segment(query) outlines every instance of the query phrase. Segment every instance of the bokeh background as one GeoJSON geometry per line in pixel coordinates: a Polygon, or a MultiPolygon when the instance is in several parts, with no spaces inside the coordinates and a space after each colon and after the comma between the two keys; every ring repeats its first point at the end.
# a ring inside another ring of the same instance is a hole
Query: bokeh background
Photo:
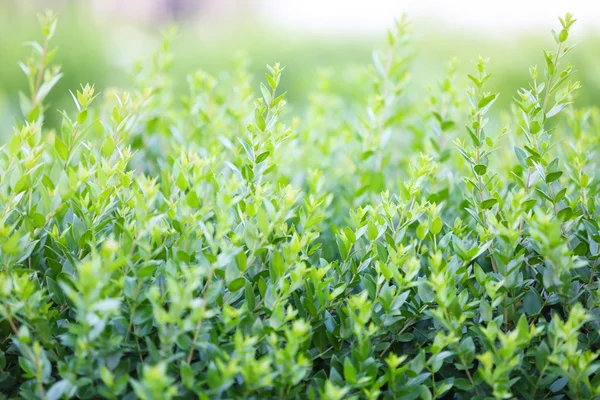
{"type": "Polygon", "coordinates": [[[71,107],[69,91],[78,88],[81,83],[94,83],[101,91],[108,86],[128,86],[132,63],[152,52],[163,29],[175,23],[180,28],[174,43],[175,62],[172,72],[176,83],[184,90],[186,73],[202,68],[216,75],[232,66],[236,53],[243,51],[249,55],[252,69],[258,77],[263,76],[265,64],[279,61],[287,67],[283,83],[293,106],[300,109],[319,70],[330,70],[334,88],[349,98],[357,95],[348,75],[355,68],[363,68],[370,63],[372,50],[385,40],[385,32],[395,18],[406,12],[413,22],[415,56],[410,89],[415,93],[423,91],[441,77],[444,61],[457,55],[461,74],[466,74],[474,67],[468,63],[479,55],[491,57],[490,70],[495,74],[489,90],[501,91],[500,105],[507,106],[516,90],[527,83],[529,64],[543,66],[542,49],[555,47],[549,30],[558,28],[557,16],[572,12],[579,19],[572,34],[578,44],[570,56],[584,87],[577,99],[579,105],[600,104],[600,1],[596,0],[413,0],[63,0],[0,0],[0,131],[4,137],[10,132],[13,120],[18,114],[18,91],[26,87],[26,81],[17,64],[30,51],[21,44],[40,37],[35,14],[51,7],[60,14],[56,42],[59,47],[56,62],[62,65],[64,76],[49,99],[51,106],[47,116],[47,123],[56,125],[60,115],[55,110],[71,107]]]}

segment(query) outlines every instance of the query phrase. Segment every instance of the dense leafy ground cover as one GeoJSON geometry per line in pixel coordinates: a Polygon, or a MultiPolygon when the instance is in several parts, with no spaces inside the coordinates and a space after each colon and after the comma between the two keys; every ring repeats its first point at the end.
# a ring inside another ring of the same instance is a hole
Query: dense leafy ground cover
{"type": "Polygon", "coordinates": [[[30,89],[20,97],[23,117],[0,155],[0,397],[35,399],[84,398],[153,399],[188,398],[398,398],[561,398],[586,399],[600,396],[598,304],[599,213],[598,182],[599,115],[596,109],[578,109],[574,101],[579,82],[571,82],[569,31],[574,21],[568,14],[554,34],[555,50],[543,52],[543,68],[530,68],[530,85],[514,94],[513,108],[502,114],[492,111],[499,94],[488,92],[487,60],[479,59],[469,71],[466,92],[455,60],[449,61],[446,74],[423,101],[404,101],[411,51],[407,24],[403,19],[390,31],[387,48],[373,53],[373,65],[354,80],[364,99],[351,102],[331,91],[327,75],[320,77],[302,120],[285,113],[285,95],[277,89],[285,75],[282,65],[268,66],[264,79],[252,80],[243,59],[234,72],[214,77],[200,70],[189,75],[189,94],[176,97],[168,77],[170,33],[152,58],[136,67],[132,90],[110,90],[98,95],[90,84],[73,94],[74,107],[63,112],[60,131],[44,128],[44,115],[52,111],[44,99],[62,75],[52,62],[55,15],[42,16],[44,41],[31,44],[33,57],[21,65],[30,89]]]}

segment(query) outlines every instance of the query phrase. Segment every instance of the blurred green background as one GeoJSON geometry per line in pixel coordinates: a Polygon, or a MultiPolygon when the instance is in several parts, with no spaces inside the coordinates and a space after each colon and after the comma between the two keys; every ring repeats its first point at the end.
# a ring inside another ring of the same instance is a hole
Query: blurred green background
{"type": "MultiPolygon", "coordinates": [[[[26,80],[17,64],[31,51],[22,42],[40,39],[36,14],[49,6],[59,13],[59,23],[55,43],[60,48],[55,62],[62,65],[64,76],[49,98],[50,108],[47,114],[47,123],[55,127],[59,120],[58,109],[72,108],[69,90],[76,90],[81,83],[95,83],[101,92],[108,86],[127,87],[132,64],[135,60],[149,55],[158,41],[162,29],[175,23],[180,28],[173,45],[175,59],[172,72],[178,89],[185,90],[185,74],[201,68],[216,75],[232,66],[235,52],[244,51],[250,56],[252,72],[260,79],[264,73],[264,64],[278,61],[287,66],[283,82],[293,106],[300,109],[310,93],[318,70],[324,67],[332,71],[332,86],[349,99],[359,93],[351,82],[350,71],[354,68],[365,68],[371,61],[371,50],[382,43],[393,16],[376,27],[365,30],[352,27],[337,30],[302,29],[302,20],[290,27],[258,1],[213,0],[220,7],[209,8],[211,1],[164,1],[151,13],[153,1],[121,2],[128,6],[123,10],[118,2],[68,1],[3,0],[0,4],[0,130],[4,138],[10,133],[13,119],[18,116],[18,91],[26,88],[26,80]]],[[[474,69],[470,62],[479,55],[491,57],[490,69],[493,74],[490,89],[501,93],[499,108],[507,107],[518,89],[528,83],[528,66],[536,64],[543,68],[542,49],[555,47],[549,30],[558,26],[556,17],[535,26],[521,26],[505,34],[474,26],[465,26],[425,15],[417,15],[413,20],[415,58],[409,95],[417,97],[442,76],[444,62],[451,56],[458,57],[460,74],[465,75],[474,69]]],[[[577,45],[570,57],[577,71],[576,78],[582,81],[583,87],[577,99],[579,105],[600,104],[600,76],[597,65],[600,34],[588,24],[576,31],[577,45]]],[[[370,2],[363,2],[365,18],[369,18],[370,2]]],[[[584,20],[587,15],[575,15],[584,20]]]]}

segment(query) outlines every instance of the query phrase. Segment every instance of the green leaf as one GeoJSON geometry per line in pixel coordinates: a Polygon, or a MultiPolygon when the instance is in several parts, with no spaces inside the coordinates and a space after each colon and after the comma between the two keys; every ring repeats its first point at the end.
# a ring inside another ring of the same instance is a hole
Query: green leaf
{"type": "Polygon", "coordinates": [[[419,297],[423,302],[428,303],[432,302],[435,298],[435,295],[430,286],[424,281],[420,281],[420,283],[417,287],[418,289],[418,293],[419,297]]]}
{"type": "Polygon", "coordinates": [[[48,290],[53,301],[57,304],[64,304],[66,301],[65,297],[62,290],[56,281],[51,278],[48,275],[46,278],[46,282],[48,289],[48,290]]]}
{"type": "Polygon", "coordinates": [[[283,258],[283,257],[279,251],[274,251],[273,256],[272,262],[273,268],[277,275],[277,277],[281,277],[284,275],[285,271],[285,264],[283,258]]]}
{"type": "Polygon", "coordinates": [[[50,400],[58,400],[64,397],[69,398],[73,396],[77,388],[67,380],[63,379],[58,381],[51,386],[48,390],[46,394],[45,399],[50,400]]]}
{"type": "Polygon", "coordinates": [[[194,374],[192,369],[190,365],[186,363],[182,363],[180,368],[181,380],[185,387],[189,389],[192,389],[194,385],[194,374]]]}
{"type": "Polygon", "coordinates": [[[566,29],[562,29],[558,35],[558,40],[560,43],[564,43],[567,40],[568,36],[568,30],[566,29]]]}
{"type": "Polygon", "coordinates": [[[246,281],[245,284],[245,295],[246,305],[248,309],[250,312],[254,311],[255,305],[255,296],[254,291],[250,282],[246,281]]]}
{"type": "Polygon", "coordinates": [[[563,172],[564,171],[555,171],[557,172],[552,172],[547,174],[545,179],[547,183],[550,183],[557,180],[562,176],[563,172]]]}
{"type": "Polygon", "coordinates": [[[347,382],[352,385],[356,383],[357,379],[357,374],[356,370],[352,364],[351,360],[349,358],[345,358],[344,363],[344,376],[347,382]]]}
{"type": "Polygon", "coordinates": [[[235,279],[229,283],[228,288],[230,292],[235,292],[241,289],[245,286],[246,282],[245,278],[244,277],[240,277],[236,279],[235,279]]]}
{"type": "Polygon", "coordinates": [[[483,201],[480,204],[481,209],[487,210],[488,209],[492,208],[494,205],[498,203],[498,200],[494,198],[490,198],[483,201]]]}
{"type": "Polygon", "coordinates": [[[260,84],[260,89],[266,104],[271,104],[271,100],[272,100],[270,91],[269,91],[263,83],[260,84]]]}
{"type": "Polygon", "coordinates": [[[448,121],[444,121],[441,125],[441,128],[443,132],[449,131],[455,128],[456,124],[452,121],[450,120],[446,120],[448,121]]]}
{"type": "Polygon", "coordinates": [[[520,164],[525,168],[527,168],[528,167],[527,162],[527,156],[525,152],[521,149],[519,147],[515,146],[514,149],[515,153],[520,164]]]}
{"type": "Polygon", "coordinates": [[[269,221],[263,207],[258,207],[256,216],[257,222],[257,226],[261,232],[264,236],[268,236],[270,232],[269,223],[269,221]]]}
{"type": "Polygon", "coordinates": [[[477,106],[478,106],[479,109],[482,109],[487,106],[493,104],[497,98],[498,95],[496,94],[491,94],[489,95],[484,97],[479,101],[477,106]]]}
{"type": "Polygon", "coordinates": [[[546,118],[550,118],[558,114],[563,108],[572,103],[573,102],[566,102],[568,103],[563,103],[555,105],[553,108],[546,113],[546,118]]]}
{"type": "Polygon", "coordinates": [[[558,378],[557,380],[553,382],[550,386],[550,390],[554,393],[556,393],[560,391],[567,385],[568,381],[568,379],[566,378],[558,378]]]}
{"type": "Polygon", "coordinates": [[[69,150],[68,148],[62,140],[57,136],[55,136],[54,139],[55,148],[59,156],[62,160],[67,160],[69,155],[69,150]]]}
{"type": "Polygon", "coordinates": [[[537,294],[529,290],[525,295],[523,299],[524,309],[526,314],[531,316],[536,314],[540,311],[542,304],[541,300],[537,294]]]}
{"type": "Polygon", "coordinates": [[[474,274],[478,283],[482,286],[484,285],[487,279],[487,276],[481,267],[477,264],[475,264],[474,267],[474,274]]]}
{"type": "Polygon", "coordinates": [[[188,187],[188,183],[186,178],[184,174],[180,172],[176,180],[177,187],[182,191],[185,191],[188,187]]]}
{"type": "Polygon", "coordinates": [[[255,162],[258,164],[265,160],[269,156],[270,152],[268,151],[266,151],[262,153],[257,157],[255,162]]]}
{"type": "Polygon", "coordinates": [[[570,207],[566,207],[562,209],[557,213],[557,218],[561,221],[568,221],[571,217],[573,214],[572,210],[570,207]]]}
{"type": "Polygon", "coordinates": [[[186,197],[186,200],[187,204],[191,207],[198,207],[200,203],[199,200],[197,193],[193,190],[191,190],[187,193],[186,197]]]}
{"type": "Polygon", "coordinates": [[[83,109],[77,116],[77,122],[78,124],[82,124],[86,122],[88,117],[88,111],[87,109],[83,109]]]}
{"type": "Polygon", "coordinates": [[[486,165],[478,164],[473,167],[476,174],[481,176],[485,174],[487,170],[487,166],[486,165]]]}
{"type": "Polygon", "coordinates": [[[441,231],[443,226],[443,222],[442,222],[441,218],[437,217],[439,218],[434,219],[431,225],[431,231],[434,235],[438,235],[441,231]]]}
{"type": "Polygon", "coordinates": [[[276,81],[268,74],[265,74],[265,76],[271,89],[275,90],[277,87],[276,81]]]}
{"type": "Polygon", "coordinates": [[[367,236],[370,241],[373,241],[377,239],[379,235],[377,226],[376,225],[373,221],[369,221],[369,222],[367,226],[367,236]]]}
{"type": "Polygon", "coordinates": [[[262,114],[258,108],[256,108],[254,114],[256,126],[260,131],[264,131],[266,127],[266,123],[264,118],[262,114]]]}
{"type": "Polygon", "coordinates": [[[480,304],[479,310],[482,321],[489,322],[491,321],[493,316],[493,312],[492,308],[489,303],[485,300],[482,300],[480,304]]]}
{"type": "Polygon", "coordinates": [[[251,163],[255,161],[255,156],[253,147],[245,140],[239,137],[238,136],[238,140],[242,145],[247,156],[251,163]]]}

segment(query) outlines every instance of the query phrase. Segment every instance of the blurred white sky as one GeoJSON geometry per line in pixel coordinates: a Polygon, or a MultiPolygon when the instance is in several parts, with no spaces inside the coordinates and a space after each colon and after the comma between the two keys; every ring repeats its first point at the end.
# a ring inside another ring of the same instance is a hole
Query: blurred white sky
{"type": "Polygon", "coordinates": [[[443,21],[444,25],[478,30],[483,29],[487,34],[498,35],[543,27],[555,27],[558,22],[556,18],[570,12],[576,15],[578,31],[590,27],[600,28],[600,0],[265,0],[263,4],[264,12],[273,20],[295,29],[331,33],[340,33],[378,31],[389,27],[394,18],[405,12],[413,19],[434,20],[443,21]]]}

